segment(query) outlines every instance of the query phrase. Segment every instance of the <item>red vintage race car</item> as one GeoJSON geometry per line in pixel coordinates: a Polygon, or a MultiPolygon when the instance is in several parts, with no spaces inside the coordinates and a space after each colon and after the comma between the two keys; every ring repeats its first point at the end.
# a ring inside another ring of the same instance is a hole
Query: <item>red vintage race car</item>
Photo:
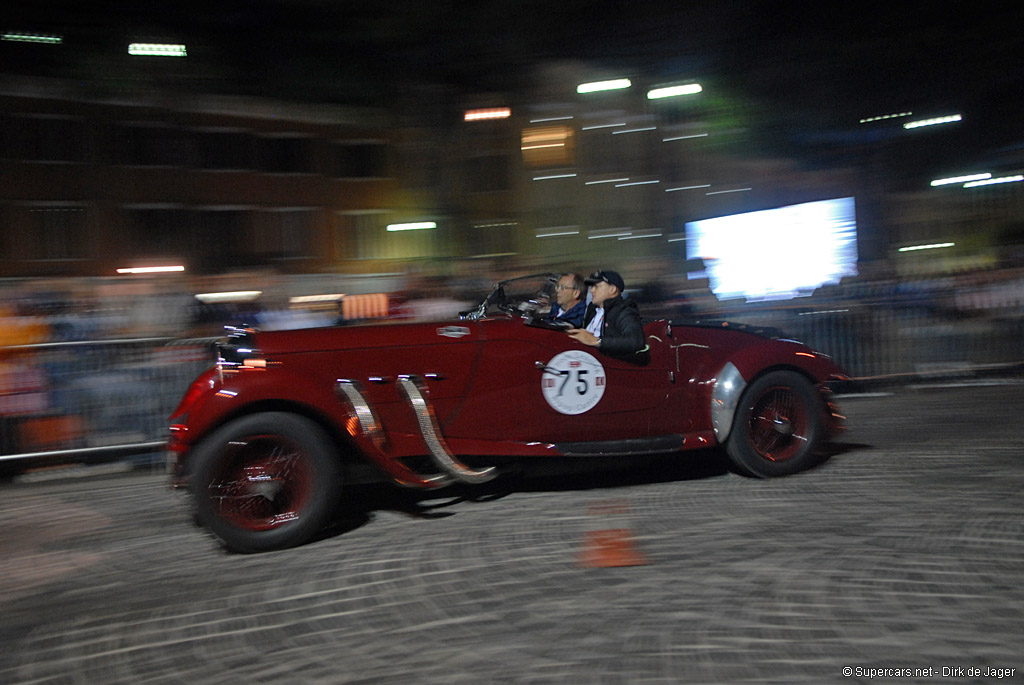
{"type": "Polygon", "coordinates": [[[736,471],[755,477],[785,476],[817,462],[828,439],[840,429],[842,419],[831,401],[830,385],[846,378],[829,357],[797,342],[720,324],[679,326],[660,320],[645,323],[647,349],[628,358],[612,358],[578,342],[544,318],[555,277],[544,274],[499,283],[479,307],[452,321],[339,326],[279,331],[237,328],[218,346],[217,364],[194,380],[171,418],[169,446],[173,483],[190,489],[198,520],[229,548],[250,553],[298,545],[316,535],[328,522],[358,466],[368,464],[387,481],[413,488],[440,488],[454,483],[477,484],[493,479],[510,459],[588,458],[670,453],[721,446],[736,471]]]}

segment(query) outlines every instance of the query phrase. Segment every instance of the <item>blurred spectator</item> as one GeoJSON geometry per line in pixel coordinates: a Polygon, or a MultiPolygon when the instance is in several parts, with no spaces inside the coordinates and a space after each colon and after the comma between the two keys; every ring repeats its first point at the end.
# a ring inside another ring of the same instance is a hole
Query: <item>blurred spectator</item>
{"type": "MultiPolygon", "coordinates": [[[[180,278],[12,279],[0,283],[0,452],[46,450],[163,438],[165,418],[189,381],[210,362],[209,340],[223,335],[225,325],[254,324],[267,329],[330,325],[338,319],[337,301],[320,309],[294,309],[289,296],[322,293],[387,293],[388,318],[379,321],[453,319],[479,302],[496,280],[563,269],[521,257],[499,261],[445,264],[446,276],[423,272],[409,276],[404,289],[399,274],[386,278],[325,275],[285,276],[270,272],[250,272],[198,279],[192,284],[180,278]],[[199,302],[194,293],[256,291],[254,298],[232,302],[199,302]]],[[[690,280],[684,264],[661,261],[648,265],[633,263],[628,280],[645,285],[628,293],[642,302],[645,319],[664,318],[680,323],[726,319],[753,327],[774,327],[833,356],[855,376],[903,377],[917,372],[1024,363],[1024,269],[1018,265],[930,276],[896,277],[890,268],[873,268],[802,298],[776,302],[719,301],[711,292],[706,279],[690,280]]]]}
{"type": "Polygon", "coordinates": [[[468,301],[456,298],[452,289],[444,278],[439,276],[418,279],[413,288],[406,293],[408,298],[404,304],[402,313],[403,317],[416,321],[426,321],[450,319],[457,319],[460,312],[469,309],[474,304],[468,301]]]}

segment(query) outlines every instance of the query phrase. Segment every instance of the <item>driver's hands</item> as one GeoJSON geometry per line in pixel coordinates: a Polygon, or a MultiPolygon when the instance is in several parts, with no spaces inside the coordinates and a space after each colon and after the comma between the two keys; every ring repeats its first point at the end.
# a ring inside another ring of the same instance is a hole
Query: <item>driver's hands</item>
{"type": "Polygon", "coordinates": [[[585,345],[595,347],[600,346],[600,339],[585,329],[576,328],[566,331],[568,335],[585,345]]]}

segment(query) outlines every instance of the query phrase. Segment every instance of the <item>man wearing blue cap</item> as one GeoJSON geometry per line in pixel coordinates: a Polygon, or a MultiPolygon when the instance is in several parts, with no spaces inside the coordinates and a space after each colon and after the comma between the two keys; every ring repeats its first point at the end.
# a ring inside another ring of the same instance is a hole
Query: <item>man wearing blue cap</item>
{"type": "Polygon", "coordinates": [[[625,288],[623,279],[618,272],[607,270],[600,270],[584,280],[590,287],[592,302],[595,306],[593,316],[586,322],[586,327],[569,330],[568,334],[585,345],[596,347],[602,352],[614,356],[628,356],[644,350],[646,346],[639,309],[634,301],[623,299],[622,294],[625,288]]]}

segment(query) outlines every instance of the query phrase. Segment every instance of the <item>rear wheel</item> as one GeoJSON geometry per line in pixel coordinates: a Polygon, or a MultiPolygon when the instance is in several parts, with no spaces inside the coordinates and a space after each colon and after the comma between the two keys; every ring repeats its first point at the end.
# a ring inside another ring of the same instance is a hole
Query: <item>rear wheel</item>
{"type": "Polygon", "coordinates": [[[229,549],[247,553],[286,548],[306,542],[328,524],[341,484],[341,469],[330,438],[318,424],[304,417],[288,413],[273,412],[251,415],[226,424],[201,443],[195,455],[195,470],[191,483],[197,519],[229,549]]]}
{"type": "Polygon", "coordinates": [[[823,406],[821,400],[810,381],[798,373],[789,371],[773,371],[755,380],[745,391],[738,406],[726,448],[727,453],[736,469],[745,475],[764,478],[788,475],[808,468],[818,462],[820,445],[825,435],[823,406]]]}

